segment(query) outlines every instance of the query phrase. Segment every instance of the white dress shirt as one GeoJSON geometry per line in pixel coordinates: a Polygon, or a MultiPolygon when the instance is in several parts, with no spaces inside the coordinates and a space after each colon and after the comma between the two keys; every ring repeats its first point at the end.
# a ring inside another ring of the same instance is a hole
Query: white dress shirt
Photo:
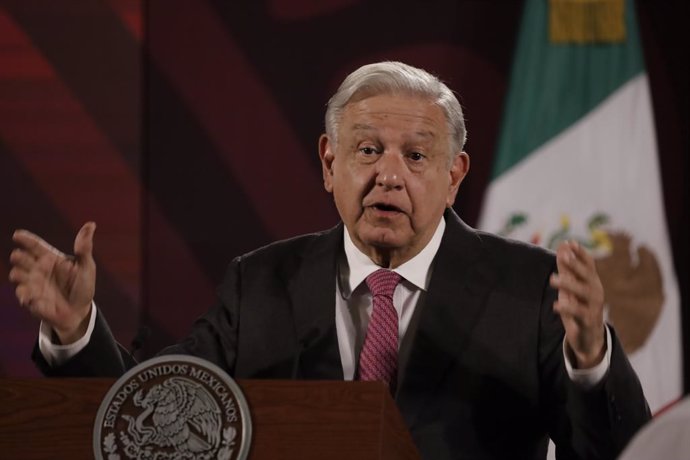
{"type": "MultiPolygon", "coordinates": [[[[346,228],[344,230],[344,256],[339,259],[337,278],[337,287],[335,295],[336,315],[336,327],[343,372],[345,380],[353,380],[359,353],[363,344],[373,305],[371,292],[364,281],[371,274],[381,268],[355,246],[346,228]]],[[[412,317],[422,291],[426,291],[431,278],[432,262],[440,246],[445,227],[445,220],[442,218],[434,234],[428,244],[413,258],[392,270],[402,277],[393,294],[393,304],[398,315],[399,346],[401,343],[412,317]]]]}

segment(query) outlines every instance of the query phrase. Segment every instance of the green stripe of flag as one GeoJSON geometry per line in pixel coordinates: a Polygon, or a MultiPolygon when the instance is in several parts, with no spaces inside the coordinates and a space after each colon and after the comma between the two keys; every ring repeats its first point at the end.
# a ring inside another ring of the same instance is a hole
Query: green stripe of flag
{"type": "Polygon", "coordinates": [[[625,9],[626,40],[622,43],[590,44],[552,44],[548,38],[548,9],[547,0],[527,0],[524,8],[522,22],[509,88],[508,97],[492,174],[494,179],[581,118],[627,81],[644,70],[633,0],[626,0],[625,9]]]}

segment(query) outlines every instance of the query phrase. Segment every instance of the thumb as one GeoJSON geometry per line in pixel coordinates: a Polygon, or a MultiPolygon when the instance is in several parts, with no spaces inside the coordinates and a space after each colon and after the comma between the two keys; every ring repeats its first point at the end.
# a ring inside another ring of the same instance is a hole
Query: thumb
{"type": "Polygon", "coordinates": [[[75,238],[74,247],[74,253],[78,260],[87,260],[92,259],[93,243],[93,238],[96,228],[95,222],[87,222],[82,227],[75,238]]]}

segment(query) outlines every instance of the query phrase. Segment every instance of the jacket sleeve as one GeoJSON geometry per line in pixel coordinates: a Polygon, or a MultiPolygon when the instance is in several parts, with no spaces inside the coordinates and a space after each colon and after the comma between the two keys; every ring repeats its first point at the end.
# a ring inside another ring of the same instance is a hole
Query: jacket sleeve
{"type": "Polygon", "coordinates": [[[117,377],[121,375],[129,368],[135,365],[135,361],[124,348],[116,342],[105,319],[100,310],[96,317],[93,333],[87,345],[73,357],[61,365],[53,367],[46,361],[36,342],[32,354],[32,359],[43,374],[49,377],[117,377]]]}
{"type": "Polygon", "coordinates": [[[241,258],[235,258],[230,265],[222,283],[217,290],[218,301],[215,306],[210,309],[193,323],[191,332],[181,341],[162,350],[158,355],[177,354],[193,355],[209,361],[224,369],[229,374],[233,376],[237,354],[237,342],[239,323],[239,308],[241,287],[241,258]]]}
{"type": "Polygon", "coordinates": [[[564,334],[560,317],[554,313],[552,305],[556,295],[554,290],[547,286],[542,307],[539,353],[542,391],[542,405],[546,418],[550,435],[556,446],[556,458],[561,459],[615,459],[634,435],[651,417],[639,380],[631,366],[613,329],[610,325],[612,345],[610,366],[604,378],[594,387],[586,389],[571,380],[565,368],[562,347],[564,334]]]}
{"type": "MultiPolygon", "coordinates": [[[[189,335],[178,343],[162,350],[159,354],[187,354],[203,358],[212,362],[232,374],[236,356],[240,274],[240,257],[231,263],[223,282],[218,289],[218,302],[201,317],[196,320],[189,335]]],[[[102,311],[99,311],[91,338],[86,346],[78,353],[64,364],[53,367],[46,361],[36,344],[32,353],[32,359],[43,374],[50,377],[118,377],[138,363],[114,338],[102,311]]]]}

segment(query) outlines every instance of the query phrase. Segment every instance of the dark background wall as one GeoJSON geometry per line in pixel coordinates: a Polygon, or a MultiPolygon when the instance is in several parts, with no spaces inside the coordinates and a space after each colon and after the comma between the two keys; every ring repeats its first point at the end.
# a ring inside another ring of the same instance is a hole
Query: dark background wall
{"type": "MultiPolygon", "coordinates": [[[[463,184],[455,208],[472,225],[477,220],[492,161],[522,6],[522,1],[359,1],[355,0],[232,2],[228,1],[134,0],[1,0],[0,13],[0,255],[0,375],[32,375],[36,373],[28,359],[38,324],[17,306],[7,275],[12,230],[30,228],[67,252],[77,230],[86,219],[97,221],[96,251],[99,270],[97,300],[123,344],[128,345],[143,324],[152,331],[140,355],[145,356],[184,334],[191,322],[213,302],[215,288],[230,258],[277,239],[330,227],[338,221],[330,196],[323,190],[316,148],[326,101],[346,74],[361,64],[384,59],[402,60],[437,74],[459,93],[467,118],[472,171],[463,184]]],[[[682,296],[685,330],[690,330],[687,259],[688,251],[688,51],[684,34],[688,7],[683,1],[638,1],[637,9],[654,104],[667,219],[682,296]]]]}

